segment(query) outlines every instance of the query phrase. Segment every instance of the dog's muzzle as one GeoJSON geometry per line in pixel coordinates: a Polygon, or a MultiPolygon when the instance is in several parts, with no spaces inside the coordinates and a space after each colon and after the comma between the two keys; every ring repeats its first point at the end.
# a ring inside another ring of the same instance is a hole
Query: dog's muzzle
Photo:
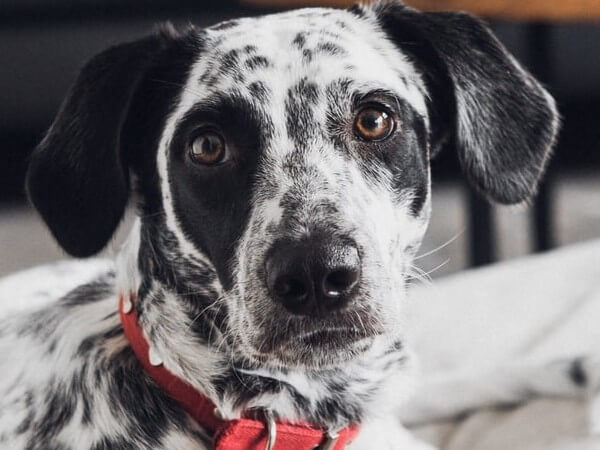
{"type": "Polygon", "coordinates": [[[361,260],[358,248],[352,240],[335,238],[319,237],[302,240],[280,240],[275,242],[265,258],[266,283],[272,299],[280,304],[293,314],[307,316],[323,316],[332,311],[343,309],[354,298],[359,286],[361,275],[361,260]]]}

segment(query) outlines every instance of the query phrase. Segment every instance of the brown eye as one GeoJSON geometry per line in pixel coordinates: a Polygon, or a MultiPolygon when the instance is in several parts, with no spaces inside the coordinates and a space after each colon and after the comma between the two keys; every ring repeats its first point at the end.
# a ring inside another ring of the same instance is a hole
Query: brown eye
{"type": "Polygon", "coordinates": [[[209,131],[196,136],[190,144],[189,155],[193,162],[204,165],[212,165],[220,163],[224,160],[226,152],[226,148],[224,140],[221,135],[211,131],[209,131]]]}
{"type": "Polygon", "coordinates": [[[363,139],[371,141],[377,141],[382,140],[390,136],[394,129],[394,122],[390,114],[384,110],[369,106],[359,111],[354,122],[354,131],[357,136],[363,139]]]}

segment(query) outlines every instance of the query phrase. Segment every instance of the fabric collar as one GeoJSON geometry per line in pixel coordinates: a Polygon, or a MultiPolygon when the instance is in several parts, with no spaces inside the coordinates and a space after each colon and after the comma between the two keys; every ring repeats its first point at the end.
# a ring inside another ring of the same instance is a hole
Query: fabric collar
{"type": "Polygon", "coordinates": [[[213,435],[214,450],[311,450],[315,449],[328,450],[343,450],[358,435],[360,425],[352,425],[343,429],[332,435],[322,429],[306,424],[294,424],[275,422],[270,414],[265,414],[265,421],[252,418],[243,418],[231,420],[224,420],[218,417],[214,403],[206,396],[168,370],[164,365],[151,354],[151,349],[138,323],[136,311],[133,302],[135,297],[132,293],[128,298],[119,295],[119,312],[124,332],[137,358],[153,380],[207,431],[213,435]]]}

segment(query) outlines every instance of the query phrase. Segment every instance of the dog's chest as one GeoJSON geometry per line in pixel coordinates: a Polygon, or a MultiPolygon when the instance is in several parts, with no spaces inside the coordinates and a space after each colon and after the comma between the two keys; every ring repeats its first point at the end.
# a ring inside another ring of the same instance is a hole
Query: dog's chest
{"type": "MultiPolygon", "coordinates": [[[[161,448],[205,448],[203,437],[197,425],[149,380],[134,357],[122,333],[115,306],[114,277],[109,273],[92,282],[79,286],[56,302],[49,298],[38,298],[40,306],[32,312],[18,312],[4,317],[0,322],[0,443],[0,448],[56,449],[161,448]]],[[[29,300],[25,296],[17,300],[24,303],[29,300]]],[[[28,294],[25,287],[20,293],[28,294]]],[[[61,276],[54,268],[55,276],[61,276]]],[[[48,272],[48,280],[54,276],[48,272]]],[[[0,289],[3,294],[9,289],[0,289]]],[[[0,287],[8,287],[3,282],[0,287]]]]}

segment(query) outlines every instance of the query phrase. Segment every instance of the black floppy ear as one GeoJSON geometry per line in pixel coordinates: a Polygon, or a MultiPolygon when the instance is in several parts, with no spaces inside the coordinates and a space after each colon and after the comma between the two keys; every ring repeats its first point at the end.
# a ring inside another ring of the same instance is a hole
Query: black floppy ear
{"type": "Polygon", "coordinates": [[[398,3],[377,4],[375,12],[383,28],[394,42],[417,66],[424,76],[430,92],[429,109],[431,119],[432,155],[444,136],[454,139],[462,167],[472,184],[491,199],[503,203],[516,203],[527,199],[535,193],[538,181],[544,170],[557,133],[559,120],[553,98],[528,72],[523,69],[481,21],[465,13],[422,13],[398,3]]]}
{"type": "Polygon", "coordinates": [[[155,61],[168,39],[165,32],[110,48],[91,59],[83,68],[60,108],[56,118],[42,141],[33,152],[28,170],[26,184],[29,197],[47,224],[60,245],[70,254],[80,257],[91,255],[101,250],[112,236],[123,215],[129,192],[128,168],[125,155],[120,147],[121,129],[127,115],[133,94],[144,73],[155,61]]]}

